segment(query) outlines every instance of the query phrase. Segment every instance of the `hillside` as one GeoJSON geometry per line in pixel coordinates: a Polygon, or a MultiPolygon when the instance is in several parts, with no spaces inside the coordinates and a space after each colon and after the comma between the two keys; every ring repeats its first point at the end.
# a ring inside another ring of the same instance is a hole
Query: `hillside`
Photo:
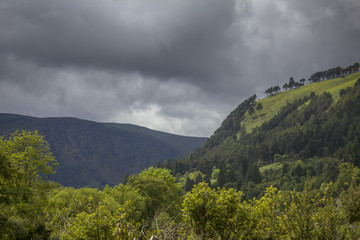
{"type": "Polygon", "coordinates": [[[194,150],[194,146],[199,147],[203,145],[207,138],[197,137],[182,136],[163,132],[154,130],[139,126],[130,124],[126,124],[108,123],[109,126],[116,128],[121,129],[125,131],[136,133],[147,136],[155,138],[167,144],[171,147],[175,149],[184,156],[188,154],[193,150],[194,150]]]}
{"type": "Polygon", "coordinates": [[[244,119],[241,123],[248,133],[254,128],[260,126],[266,121],[268,121],[272,118],[279,112],[281,108],[289,102],[292,102],[296,100],[310,95],[311,91],[319,95],[325,92],[329,92],[332,96],[333,99],[336,103],[340,98],[340,90],[343,89],[354,86],[356,80],[360,77],[359,73],[356,73],[343,78],[337,78],[315,83],[309,84],[296,89],[280,92],[273,96],[267,97],[258,101],[257,103],[261,103],[263,107],[262,111],[257,111],[251,115],[247,112],[244,119]]]}
{"type": "Polygon", "coordinates": [[[206,138],[190,137],[180,136],[152,130],[146,128],[128,124],[100,123],[72,118],[39,118],[10,114],[0,114],[0,135],[8,134],[17,130],[38,130],[50,144],[51,150],[59,163],[55,175],[50,178],[66,186],[82,187],[87,186],[95,187],[107,185],[115,185],[123,181],[124,177],[128,174],[137,173],[150,166],[155,166],[157,162],[161,162],[167,159],[173,159],[183,157],[197,147],[200,147],[206,140],[206,138]]]}
{"type": "Polygon", "coordinates": [[[273,94],[263,99],[256,101],[256,95],[252,96],[243,102],[233,111],[229,115],[202,148],[195,150],[184,159],[174,162],[173,170],[178,173],[183,174],[182,181],[188,178],[195,182],[196,174],[188,174],[188,172],[200,172],[204,180],[214,187],[221,186],[239,188],[246,193],[248,197],[259,196],[271,185],[290,190],[295,189],[301,190],[307,174],[311,175],[315,182],[314,187],[320,188],[321,184],[331,180],[335,182],[346,162],[360,167],[360,146],[358,137],[360,133],[360,80],[360,72],[341,77],[317,82],[289,90],[273,94]]]}

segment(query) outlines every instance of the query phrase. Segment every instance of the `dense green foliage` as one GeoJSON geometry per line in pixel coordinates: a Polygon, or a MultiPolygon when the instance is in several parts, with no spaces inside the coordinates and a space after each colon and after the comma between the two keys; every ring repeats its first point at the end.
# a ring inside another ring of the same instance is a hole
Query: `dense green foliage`
{"type": "MultiPolygon", "coordinates": [[[[208,183],[200,182],[203,177],[200,172],[188,176],[199,182],[191,191],[184,193],[181,183],[176,181],[170,170],[161,168],[149,168],[136,175],[129,176],[126,184],[122,184],[112,187],[107,186],[102,190],[87,188],[75,189],[46,181],[45,176],[54,172],[55,160],[52,156],[47,143],[37,132],[22,131],[0,138],[0,168],[0,239],[14,239],[149,239],[153,237],[157,239],[355,239],[359,237],[358,227],[360,219],[359,203],[360,199],[360,169],[348,163],[340,163],[340,172],[332,183],[323,184],[319,190],[314,185],[314,179],[308,173],[301,191],[278,190],[274,187],[268,187],[262,197],[245,200],[243,192],[232,188],[210,188],[208,183]]],[[[261,175],[259,168],[248,169],[254,175],[247,177],[253,179],[261,175]]],[[[306,163],[298,161],[293,171],[301,172],[306,163]]],[[[229,170],[225,169],[213,170],[216,174],[210,178],[219,177],[229,170]]]]}
{"type": "Polygon", "coordinates": [[[47,192],[53,185],[43,180],[45,175],[54,173],[53,167],[57,164],[49,149],[47,142],[36,131],[31,133],[23,131],[21,132],[16,132],[6,137],[0,137],[0,234],[0,239],[25,239],[29,237],[34,238],[47,236],[48,232],[45,228],[43,206],[47,206],[47,192]]]}

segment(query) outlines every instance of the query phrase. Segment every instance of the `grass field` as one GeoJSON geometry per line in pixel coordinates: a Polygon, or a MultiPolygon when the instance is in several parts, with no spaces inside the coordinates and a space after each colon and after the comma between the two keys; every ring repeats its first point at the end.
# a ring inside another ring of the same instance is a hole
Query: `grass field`
{"type": "Polygon", "coordinates": [[[275,171],[281,169],[283,165],[283,164],[278,162],[276,163],[275,163],[267,165],[264,166],[259,168],[260,173],[264,173],[263,172],[271,169],[275,171]]]}
{"type": "Polygon", "coordinates": [[[332,96],[336,103],[339,98],[339,91],[348,87],[352,87],[360,76],[360,73],[356,73],[347,76],[343,78],[338,78],[310,84],[300,87],[296,89],[289,90],[278,93],[273,96],[269,96],[265,98],[258,101],[263,106],[262,110],[256,112],[250,116],[247,112],[245,118],[241,123],[245,128],[248,133],[254,128],[273,118],[279,111],[287,102],[292,102],[297,99],[307,96],[312,92],[316,93],[318,95],[324,92],[329,92],[332,96]]]}

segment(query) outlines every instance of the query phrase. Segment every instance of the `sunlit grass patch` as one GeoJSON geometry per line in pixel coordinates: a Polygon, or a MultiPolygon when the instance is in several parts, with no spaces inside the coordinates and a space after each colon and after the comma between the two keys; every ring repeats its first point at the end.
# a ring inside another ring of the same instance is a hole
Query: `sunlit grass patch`
{"type": "Polygon", "coordinates": [[[258,104],[261,103],[263,107],[260,111],[258,110],[253,114],[246,113],[245,118],[241,123],[241,125],[246,128],[246,132],[251,132],[255,128],[261,126],[264,122],[268,121],[276,115],[280,111],[281,107],[285,106],[288,102],[290,103],[296,100],[310,95],[311,92],[313,92],[318,95],[319,95],[325,92],[329,92],[334,100],[334,102],[338,101],[340,97],[339,93],[341,89],[345,89],[348,87],[352,87],[360,76],[360,73],[356,73],[347,76],[343,78],[338,78],[310,84],[300,87],[296,89],[289,90],[278,93],[272,96],[267,97],[258,101],[258,104]]]}

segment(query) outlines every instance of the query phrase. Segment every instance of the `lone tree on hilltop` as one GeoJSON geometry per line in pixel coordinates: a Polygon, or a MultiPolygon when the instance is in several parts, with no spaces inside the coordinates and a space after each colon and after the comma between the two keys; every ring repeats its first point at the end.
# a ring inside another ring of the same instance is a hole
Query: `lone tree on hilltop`
{"type": "Polygon", "coordinates": [[[299,82],[301,82],[302,86],[306,85],[305,84],[306,79],[302,78],[299,82]]]}
{"type": "Polygon", "coordinates": [[[294,79],[292,76],[289,80],[289,81],[288,85],[291,90],[293,87],[295,87],[295,83],[296,84],[294,79]]]}

